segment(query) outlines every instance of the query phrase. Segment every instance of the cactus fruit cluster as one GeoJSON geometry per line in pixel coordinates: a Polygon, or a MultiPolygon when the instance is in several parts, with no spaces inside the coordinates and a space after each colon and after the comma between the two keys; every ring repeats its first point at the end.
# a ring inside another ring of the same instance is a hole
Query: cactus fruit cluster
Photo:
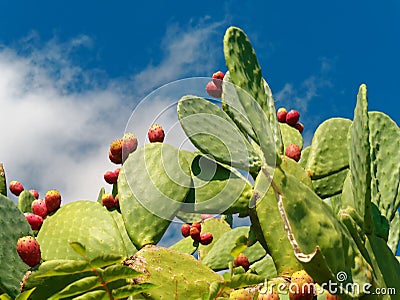
{"type": "Polygon", "coordinates": [[[304,147],[299,113],[294,110],[276,109],[272,91],[263,76],[255,53],[245,33],[239,28],[229,27],[224,35],[224,50],[227,72],[215,72],[205,88],[211,98],[221,98],[221,104],[193,95],[182,96],[177,105],[178,121],[197,151],[191,152],[164,143],[164,130],[159,126],[152,126],[148,132],[149,143],[139,147],[136,137],[130,133],[112,142],[108,154],[113,163],[120,165],[118,171],[105,172],[104,180],[113,186],[110,192],[102,188],[96,201],[79,200],[60,206],[61,197],[54,191],[49,191],[43,201],[13,181],[9,188],[18,198],[18,205],[8,198],[4,168],[0,163],[0,299],[239,299],[322,299],[400,299],[400,261],[395,255],[400,239],[400,160],[400,128],[387,114],[368,110],[367,90],[365,85],[360,86],[356,99],[353,119],[334,118],[324,121],[316,130],[309,146],[304,147]],[[157,246],[174,219],[182,220],[181,231],[183,238],[169,248],[157,246]],[[250,218],[251,226],[234,226],[235,218],[250,218]],[[379,290],[387,293],[369,294],[379,290]]]}

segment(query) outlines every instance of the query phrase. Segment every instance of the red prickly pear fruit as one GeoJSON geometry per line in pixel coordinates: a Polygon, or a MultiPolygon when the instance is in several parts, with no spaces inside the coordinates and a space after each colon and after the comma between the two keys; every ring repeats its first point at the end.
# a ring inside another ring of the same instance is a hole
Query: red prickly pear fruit
{"type": "Polygon", "coordinates": [[[296,123],[298,123],[300,116],[299,112],[295,110],[289,110],[291,111],[287,112],[286,119],[286,123],[290,125],[291,126],[295,126],[296,123]]]}
{"type": "Polygon", "coordinates": [[[257,300],[279,300],[280,298],[278,294],[274,291],[271,293],[269,292],[265,294],[259,294],[257,300]]]}
{"type": "Polygon", "coordinates": [[[205,232],[200,234],[200,244],[204,245],[208,245],[212,243],[213,239],[213,237],[212,233],[209,232],[205,232]]]}
{"type": "Polygon", "coordinates": [[[202,226],[200,222],[195,222],[193,223],[192,223],[191,227],[194,227],[198,229],[200,233],[201,231],[202,226]]]}
{"type": "Polygon", "coordinates": [[[115,171],[109,171],[105,172],[103,176],[105,181],[109,184],[116,184],[117,182],[118,177],[119,173],[119,168],[117,173],[115,169],[115,171]]]}
{"type": "Polygon", "coordinates": [[[288,289],[289,293],[289,299],[292,300],[312,300],[314,296],[315,287],[314,286],[314,282],[312,278],[303,270],[296,272],[292,274],[291,279],[291,284],[290,284],[288,289]]]}
{"type": "Polygon", "coordinates": [[[233,291],[230,294],[229,299],[234,300],[251,300],[253,299],[250,294],[249,292],[244,289],[241,289],[233,291]]]}
{"type": "Polygon", "coordinates": [[[225,74],[221,71],[219,71],[215,72],[212,76],[212,79],[216,87],[220,89],[222,88],[222,82],[224,78],[225,74]]]}
{"type": "Polygon", "coordinates": [[[302,123],[298,122],[299,123],[296,123],[294,127],[301,133],[302,133],[304,129],[304,125],[302,123]]]}
{"type": "Polygon", "coordinates": [[[181,232],[183,237],[188,237],[190,235],[190,231],[191,227],[189,224],[182,224],[181,228],[181,232]]]}
{"type": "Polygon", "coordinates": [[[122,155],[120,156],[114,156],[110,150],[109,153],[109,157],[110,161],[114,163],[115,164],[121,164],[122,162],[122,155]]]}
{"type": "Polygon", "coordinates": [[[138,141],[136,137],[133,133],[125,133],[122,139],[122,157],[123,161],[125,161],[129,155],[129,154],[133,152],[137,149],[138,143],[138,141]]]}
{"type": "Polygon", "coordinates": [[[111,209],[115,207],[115,199],[111,194],[107,193],[106,193],[102,195],[102,205],[106,207],[107,209],[111,209]]]}
{"type": "Polygon", "coordinates": [[[190,230],[190,235],[192,239],[196,242],[199,242],[200,240],[200,233],[199,229],[195,227],[191,227],[190,230]]]}
{"type": "Polygon", "coordinates": [[[26,219],[30,225],[32,230],[39,230],[43,223],[43,218],[40,216],[33,213],[24,213],[26,219]]]}
{"type": "Polygon", "coordinates": [[[38,243],[34,237],[30,236],[24,236],[26,237],[19,238],[17,242],[17,246],[16,246],[18,254],[24,263],[26,263],[28,266],[33,267],[39,264],[41,259],[41,254],[40,247],[38,243]]]}
{"type": "Polygon", "coordinates": [[[326,300],[340,300],[340,297],[337,295],[333,295],[328,292],[326,294],[326,300]]]}
{"type": "Polygon", "coordinates": [[[296,161],[297,162],[300,160],[301,156],[301,151],[300,147],[296,144],[289,144],[287,148],[286,147],[285,155],[290,158],[296,161]]]}
{"type": "Polygon", "coordinates": [[[19,196],[20,194],[24,189],[23,185],[19,182],[14,180],[10,182],[9,187],[10,191],[16,196],[19,196]]]}
{"type": "Polygon", "coordinates": [[[48,212],[49,213],[53,212],[59,209],[61,204],[61,196],[58,190],[49,190],[48,192],[47,190],[45,197],[45,201],[48,212]]]}
{"type": "Polygon", "coordinates": [[[148,132],[148,136],[149,140],[151,143],[158,142],[163,142],[165,136],[163,128],[158,124],[154,124],[149,128],[148,132]]]}
{"type": "Polygon", "coordinates": [[[211,97],[216,98],[221,98],[222,94],[222,88],[217,86],[213,81],[211,81],[207,83],[206,87],[206,91],[211,97]]]}
{"type": "Polygon", "coordinates": [[[39,194],[37,190],[32,189],[30,190],[29,191],[35,199],[38,199],[39,198],[39,194]]]}
{"type": "Polygon", "coordinates": [[[282,107],[283,108],[279,108],[277,112],[277,116],[278,122],[282,123],[286,123],[286,120],[287,112],[286,108],[282,107]]]}
{"type": "Polygon", "coordinates": [[[114,203],[115,208],[119,208],[118,209],[120,208],[119,201],[119,197],[117,194],[114,199],[114,201],[115,205],[114,203]]]}
{"type": "Polygon", "coordinates": [[[45,200],[39,199],[32,201],[32,212],[37,215],[41,216],[42,218],[46,218],[48,214],[48,210],[46,205],[45,200]]]}
{"type": "Polygon", "coordinates": [[[239,267],[239,266],[243,267],[246,272],[249,268],[250,264],[248,259],[246,255],[242,253],[241,252],[234,260],[234,265],[235,267],[239,267]]]}

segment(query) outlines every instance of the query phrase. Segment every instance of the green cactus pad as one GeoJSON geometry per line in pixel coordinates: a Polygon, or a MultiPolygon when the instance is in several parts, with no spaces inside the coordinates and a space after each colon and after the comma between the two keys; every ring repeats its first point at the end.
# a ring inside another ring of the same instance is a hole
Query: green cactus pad
{"type": "Polygon", "coordinates": [[[354,111],[354,118],[353,123],[349,131],[349,160],[350,164],[353,198],[355,201],[355,208],[359,214],[364,220],[364,228],[367,233],[372,233],[371,200],[371,161],[369,135],[369,121],[368,112],[367,89],[364,84],[360,86],[357,98],[356,107],[354,111]]]}
{"type": "Polygon", "coordinates": [[[125,224],[122,217],[121,213],[116,210],[112,210],[114,211],[110,211],[110,213],[119,229],[121,236],[122,239],[127,252],[127,256],[131,256],[137,252],[137,250],[130,239],[128,234],[126,230],[125,224]]]}
{"type": "Polygon", "coordinates": [[[269,279],[274,278],[278,276],[273,259],[270,255],[266,255],[265,257],[258,261],[250,265],[250,269],[254,271],[259,275],[264,277],[265,279],[269,279]]]}
{"type": "Polygon", "coordinates": [[[307,186],[311,188],[312,188],[313,185],[311,179],[308,174],[303,168],[299,166],[300,165],[293,160],[285,156],[282,157],[282,162],[281,166],[282,170],[283,170],[294,176],[301,182],[307,186]]]}
{"type": "Polygon", "coordinates": [[[244,170],[257,171],[261,163],[258,155],[237,126],[224,111],[223,111],[216,105],[202,98],[194,96],[184,96],[179,101],[177,109],[179,120],[186,134],[194,145],[202,152],[206,154],[210,154],[215,160],[244,170]]]}
{"type": "Polygon", "coordinates": [[[127,250],[125,246],[118,227],[113,218],[106,209],[97,202],[81,200],[69,203],[63,206],[53,215],[46,218],[39,232],[37,239],[41,247],[43,260],[62,259],[83,259],[70,246],[70,242],[78,242],[86,247],[87,257],[92,258],[105,254],[111,253],[115,255],[127,256],[127,250]]]}
{"type": "Polygon", "coordinates": [[[400,244],[399,245],[400,237],[400,215],[399,211],[398,211],[393,219],[390,224],[389,236],[388,241],[388,245],[391,250],[392,250],[393,254],[396,254],[398,248],[400,244]]]}
{"type": "MultiPolygon", "coordinates": [[[[275,195],[279,208],[281,219],[285,225],[287,237],[291,244],[294,252],[297,258],[303,265],[305,269],[316,282],[321,284],[330,281],[340,283],[336,276],[339,272],[345,272],[348,276],[346,283],[352,283],[363,284],[372,283],[372,269],[359,251],[357,246],[347,228],[338,221],[333,213],[331,208],[325,203],[310,189],[301,183],[294,177],[289,174],[284,174],[278,168],[274,174],[273,183],[276,193],[275,195]]],[[[360,296],[357,293],[352,296],[360,296]]]]}
{"type": "Polygon", "coordinates": [[[299,165],[305,169],[307,164],[311,148],[311,146],[307,146],[306,148],[302,149],[301,154],[300,160],[298,161],[299,165]]]}
{"type": "Polygon", "coordinates": [[[223,281],[222,277],[214,272],[203,264],[196,260],[190,255],[164,248],[151,245],[147,245],[130,258],[125,260],[124,264],[129,266],[138,271],[147,274],[144,279],[158,286],[150,290],[144,294],[145,299],[163,299],[167,300],[174,299],[182,300],[191,299],[197,299],[208,293],[209,285],[215,281],[223,281]]]}
{"type": "Polygon", "coordinates": [[[184,238],[176,243],[169,247],[169,249],[183,253],[190,254],[190,255],[194,253],[197,250],[198,246],[189,235],[188,237],[184,238]]]}
{"type": "Polygon", "coordinates": [[[210,218],[203,221],[201,232],[211,232],[213,236],[213,240],[211,244],[207,245],[201,245],[200,243],[198,250],[198,255],[201,260],[205,259],[212,248],[223,235],[227,232],[231,230],[231,228],[229,224],[225,221],[220,219],[214,218],[210,218]]]}
{"type": "Polygon", "coordinates": [[[229,27],[226,31],[224,38],[224,53],[227,67],[230,73],[231,82],[239,88],[236,89],[241,103],[246,114],[253,128],[265,157],[266,161],[270,166],[276,164],[276,157],[273,156],[274,152],[282,153],[283,149],[283,145],[279,125],[277,121],[276,112],[271,90],[262,76],[261,70],[254,50],[246,34],[240,29],[236,27],[229,27]],[[267,130],[271,131],[273,140],[264,133],[267,130]],[[275,144],[272,147],[271,143],[275,144]]]}
{"type": "Polygon", "coordinates": [[[274,191],[270,186],[270,181],[263,172],[260,172],[256,180],[254,188],[254,197],[257,201],[255,204],[255,208],[252,212],[251,216],[253,225],[259,223],[260,229],[256,231],[262,235],[261,242],[265,240],[266,244],[264,246],[273,258],[278,275],[284,275],[288,276],[297,271],[303,269],[303,267],[298,261],[294,255],[292,247],[286,236],[285,228],[282,222],[274,191]]]}
{"type": "Polygon", "coordinates": [[[4,195],[2,196],[7,196],[7,186],[5,172],[4,168],[2,163],[0,163],[0,194],[4,195]]]}
{"type": "Polygon", "coordinates": [[[258,142],[257,136],[254,132],[251,124],[247,117],[246,113],[241,103],[238,95],[236,91],[236,87],[232,83],[230,79],[230,74],[228,70],[224,76],[222,90],[222,108],[230,117],[240,129],[244,135],[249,135],[254,141],[258,142]]]}
{"type": "Polygon", "coordinates": [[[33,233],[24,215],[17,207],[12,200],[0,194],[0,267],[1,265],[0,274],[0,290],[3,291],[12,297],[16,297],[19,292],[19,284],[25,273],[30,268],[24,263],[23,263],[16,251],[16,246],[18,239],[24,236],[33,236],[33,233]]]}
{"type": "Polygon", "coordinates": [[[34,197],[29,191],[25,190],[21,192],[21,193],[18,197],[18,208],[24,213],[28,212],[32,212],[32,204],[35,199],[34,197]]]}
{"type": "Polygon", "coordinates": [[[194,159],[191,165],[192,176],[195,198],[195,211],[201,213],[220,214],[218,213],[233,214],[238,213],[245,217],[248,212],[248,205],[252,192],[252,185],[237,171],[230,167],[214,161],[202,155],[198,155],[194,159]]]}
{"type": "Polygon", "coordinates": [[[400,179],[400,160],[396,158],[400,157],[400,130],[396,123],[388,116],[380,112],[368,112],[369,120],[371,152],[372,174],[372,201],[377,204],[382,214],[390,221],[393,219],[400,205],[400,198],[398,194],[400,179]]]}
{"type": "Polygon", "coordinates": [[[349,169],[346,169],[342,170],[322,178],[311,181],[315,192],[323,199],[339,194],[342,192],[344,182],[349,172],[349,169]]]}
{"type": "Polygon", "coordinates": [[[284,150],[283,153],[285,153],[287,147],[291,144],[297,144],[302,150],[303,144],[303,140],[302,136],[299,131],[295,128],[287,124],[283,123],[279,123],[281,132],[282,134],[282,138],[284,146],[284,150]]]}
{"type": "Polygon", "coordinates": [[[121,211],[129,237],[138,249],[147,244],[155,244],[159,241],[177,212],[180,208],[190,189],[191,183],[190,168],[188,163],[179,150],[171,145],[159,143],[148,144],[132,153],[124,163],[121,169],[118,181],[119,198],[121,211]]]}
{"type": "MultiPolygon", "coordinates": [[[[206,257],[202,261],[204,264],[217,271],[227,269],[230,262],[233,262],[234,258],[231,253],[235,246],[238,239],[243,236],[247,237],[249,230],[249,226],[245,226],[241,227],[238,227],[228,231],[221,236],[211,249],[206,257]]],[[[266,253],[262,246],[258,242],[250,247],[246,248],[243,252],[248,258],[249,262],[252,263],[264,257],[266,253]]]]}
{"type": "Polygon", "coordinates": [[[347,140],[349,128],[352,122],[348,119],[340,118],[332,118],[322,123],[317,129],[312,140],[311,147],[309,151],[306,169],[312,177],[312,179],[316,179],[330,175],[349,167],[348,140],[347,140]]]}

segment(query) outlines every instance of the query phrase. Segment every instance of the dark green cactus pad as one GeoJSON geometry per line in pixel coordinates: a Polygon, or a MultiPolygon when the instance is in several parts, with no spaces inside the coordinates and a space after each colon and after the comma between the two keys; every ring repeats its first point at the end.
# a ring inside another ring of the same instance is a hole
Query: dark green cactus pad
{"type": "Polygon", "coordinates": [[[203,221],[201,232],[211,232],[213,236],[213,240],[211,244],[207,245],[199,245],[198,252],[199,259],[201,260],[205,259],[208,254],[212,248],[223,235],[227,232],[231,230],[231,228],[229,224],[225,221],[220,219],[214,218],[210,218],[203,221]]]}
{"type": "Polygon", "coordinates": [[[0,163],[0,194],[4,195],[2,196],[7,196],[7,186],[5,172],[4,168],[2,163],[0,163]]]}
{"type": "Polygon", "coordinates": [[[342,192],[344,182],[349,172],[349,169],[345,169],[340,171],[324,177],[312,181],[313,188],[316,193],[323,199],[339,194],[342,192]]]}
{"type": "Polygon", "coordinates": [[[390,221],[393,219],[400,205],[400,197],[398,196],[400,180],[400,149],[400,130],[396,123],[391,118],[385,114],[380,112],[369,112],[370,143],[371,147],[372,178],[372,201],[377,204],[382,214],[390,221]]]}
{"type": "Polygon", "coordinates": [[[194,96],[184,96],[179,101],[177,109],[179,120],[184,131],[194,145],[202,152],[206,154],[210,154],[215,160],[244,170],[257,171],[261,163],[258,155],[241,131],[225,112],[221,110],[218,106],[202,98],[194,96]]]}
{"type": "MultiPolygon", "coordinates": [[[[347,228],[338,221],[333,213],[331,208],[325,203],[310,189],[301,183],[294,177],[289,174],[283,174],[278,168],[274,174],[274,185],[276,192],[276,201],[278,202],[279,210],[282,220],[286,227],[286,234],[292,246],[296,257],[303,265],[305,269],[317,283],[322,283],[330,281],[340,283],[336,277],[337,272],[345,272],[348,276],[346,283],[356,283],[362,286],[363,284],[372,283],[372,271],[371,267],[363,257],[347,228]]],[[[352,296],[359,296],[357,293],[352,296]]]]}
{"type": "MultiPolygon", "coordinates": [[[[384,240],[374,235],[368,235],[365,244],[367,250],[369,255],[369,261],[374,270],[373,274],[374,276],[374,284],[373,286],[378,288],[388,290],[388,288],[394,288],[396,291],[400,291],[400,263],[393,254],[389,248],[384,240]]],[[[393,298],[388,297],[384,295],[383,296],[375,299],[397,299],[398,295],[393,298]]]]}
{"type": "Polygon", "coordinates": [[[297,144],[302,150],[303,144],[303,140],[302,136],[299,131],[295,128],[287,124],[283,123],[279,123],[283,141],[284,147],[283,153],[285,153],[287,147],[291,144],[297,144]]]}
{"type": "Polygon", "coordinates": [[[207,294],[211,283],[215,281],[223,281],[222,277],[195,259],[190,255],[164,248],[152,245],[147,245],[130,258],[125,260],[124,264],[128,265],[140,272],[147,274],[144,279],[156,285],[157,287],[148,291],[144,295],[145,299],[163,299],[168,300],[175,299],[179,300],[196,299],[200,298],[207,294]]]}
{"type": "MultiPolygon", "coordinates": [[[[32,288],[36,288],[29,299],[36,300],[41,300],[50,298],[53,295],[64,288],[66,286],[80,279],[89,275],[89,272],[85,273],[78,273],[65,276],[40,277],[44,274],[53,270],[57,267],[69,261],[67,260],[51,260],[45,262],[41,264],[37,270],[29,276],[25,282],[24,286],[24,290],[28,290],[32,288]]],[[[74,260],[70,260],[69,262],[74,263],[74,260]]]]}
{"type": "MultiPolygon", "coordinates": [[[[234,263],[233,262],[234,258],[231,253],[231,252],[235,247],[238,240],[242,237],[247,237],[249,230],[249,226],[245,226],[241,227],[238,227],[228,231],[221,236],[216,242],[211,249],[206,257],[201,261],[206,265],[216,271],[223,270],[228,268],[230,262],[234,263]]],[[[258,242],[253,245],[247,248],[243,252],[247,256],[250,263],[252,263],[260,259],[266,255],[265,249],[258,242]]]]}
{"type": "Polygon", "coordinates": [[[266,162],[270,165],[274,165],[277,159],[273,155],[275,152],[282,153],[283,149],[283,145],[279,125],[277,121],[276,112],[271,90],[262,76],[261,70],[254,50],[246,34],[240,29],[236,27],[229,27],[226,31],[224,38],[224,53],[227,67],[230,73],[231,82],[239,88],[236,89],[241,103],[246,114],[253,128],[265,157],[266,162]],[[269,135],[265,134],[268,129],[272,134],[272,140],[269,135]]]}
{"type": "Polygon", "coordinates": [[[32,204],[35,199],[34,197],[29,191],[25,190],[21,192],[21,193],[18,197],[18,208],[24,213],[28,212],[32,212],[32,204]]]}
{"type": "Polygon", "coordinates": [[[24,236],[33,236],[33,233],[24,215],[17,207],[12,200],[0,194],[0,267],[0,290],[3,291],[12,297],[16,297],[19,292],[19,284],[25,273],[30,268],[24,263],[23,263],[16,251],[16,246],[18,239],[24,236]]]}
{"type": "Polygon", "coordinates": [[[114,211],[110,211],[110,213],[114,220],[119,230],[120,234],[127,252],[127,256],[131,256],[137,252],[137,250],[130,239],[128,234],[126,230],[125,224],[122,217],[121,213],[116,210],[112,210],[114,211]]]}
{"type": "Polygon", "coordinates": [[[327,176],[349,167],[349,163],[348,132],[351,124],[351,120],[342,118],[332,118],[319,125],[313,137],[311,147],[309,151],[306,169],[314,180],[316,179],[327,176]]]}
{"type": "Polygon", "coordinates": [[[371,200],[371,160],[369,134],[369,121],[368,112],[367,89],[364,84],[360,86],[357,98],[356,107],[354,111],[354,118],[353,123],[349,131],[349,160],[351,173],[352,189],[353,198],[355,202],[355,208],[359,214],[364,220],[364,228],[367,233],[372,233],[371,200]]]}
{"type": "Polygon", "coordinates": [[[218,213],[233,214],[238,213],[243,216],[248,215],[248,204],[252,194],[252,186],[249,181],[244,178],[238,171],[230,167],[214,161],[203,155],[199,155],[194,158],[191,165],[191,169],[195,198],[195,211],[202,213],[220,214],[218,213]]]}
{"type": "Polygon", "coordinates": [[[190,189],[191,183],[190,167],[186,159],[182,156],[180,151],[171,145],[159,143],[148,144],[132,153],[124,163],[122,167],[118,180],[119,199],[121,211],[129,237],[138,249],[147,244],[156,244],[161,238],[175,215],[180,209],[190,189]]]}
{"type": "Polygon", "coordinates": [[[264,239],[265,240],[267,251],[273,258],[278,275],[284,275],[288,276],[297,271],[303,269],[303,267],[298,261],[295,256],[291,245],[286,236],[285,228],[281,218],[274,191],[270,186],[270,181],[263,172],[260,172],[256,180],[254,188],[254,201],[256,201],[255,206],[251,215],[253,225],[254,224],[259,224],[261,230],[255,231],[262,234],[262,238],[258,237],[261,243],[264,239]]]}
{"type": "Polygon", "coordinates": [[[390,228],[388,241],[388,245],[391,250],[394,253],[392,254],[396,254],[398,248],[400,244],[399,245],[400,237],[400,215],[399,211],[398,211],[393,219],[390,224],[390,228]]]}
{"type": "Polygon", "coordinates": [[[92,258],[110,253],[127,257],[127,250],[125,246],[118,227],[113,218],[107,210],[97,202],[81,200],[69,203],[63,206],[53,215],[46,218],[38,234],[37,239],[41,247],[43,260],[62,259],[83,259],[70,246],[70,242],[78,242],[82,244],[86,247],[87,257],[92,258]]]}

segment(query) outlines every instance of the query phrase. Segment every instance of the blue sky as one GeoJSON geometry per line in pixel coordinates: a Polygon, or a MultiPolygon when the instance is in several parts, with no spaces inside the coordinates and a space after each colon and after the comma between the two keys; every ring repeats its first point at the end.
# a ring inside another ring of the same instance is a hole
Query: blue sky
{"type": "Polygon", "coordinates": [[[2,106],[2,117],[8,122],[2,137],[9,143],[0,152],[9,180],[18,179],[43,193],[49,188],[58,188],[63,191],[67,201],[96,197],[99,186],[103,185],[102,173],[112,167],[105,154],[110,141],[121,134],[135,105],[149,92],[171,81],[192,76],[209,76],[216,70],[225,70],[222,49],[222,39],[226,28],[231,25],[242,27],[250,38],[266,77],[280,106],[299,109],[305,128],[304,137],[309,141],[317,125],[326,118],[337,116],[352,118],[358,86],[362,83],[367,83],[370,110],[382,110],[400,124],[398,93],[400,62],[400,3],[394,0],[383,1],[379,6],[375,1],[246,1],[115,1],[2,1],[0,3],[0,102],[2,106]]]}

